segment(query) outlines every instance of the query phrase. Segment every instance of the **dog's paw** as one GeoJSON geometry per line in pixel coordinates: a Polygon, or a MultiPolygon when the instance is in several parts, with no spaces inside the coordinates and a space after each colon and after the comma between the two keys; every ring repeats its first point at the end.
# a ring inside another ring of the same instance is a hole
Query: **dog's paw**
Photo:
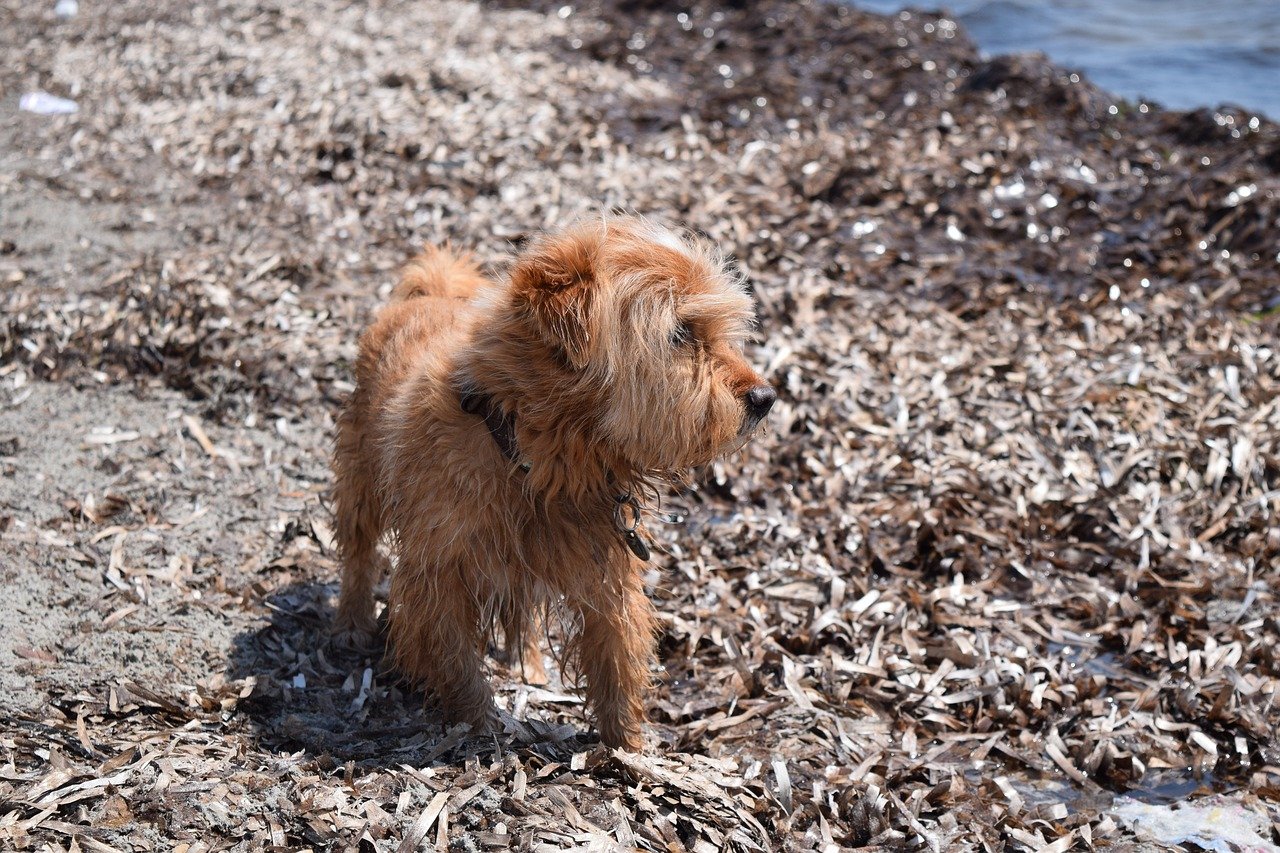
{"type": "Polygon", "coordinates": [[[532,686],[544,686],[550,681],[540,653],[539,655],[519,661],[513,668],[513,673],[519,677],[525,683],[532,686]]]}
{"type": "Polygon", "coordinates": [[[644,728],[635,722],[602,719],[597,721],[598,732],[602,743],[609,748],[619,749],[635,752],[643,752],[645,745],[644,728]]]}
{"type": "Polygon", "coordinates": [[[494,654],[495,661],[505,667],[510,678],[532,686],[545,686],[548,682],[548,677],[541,652],[527,653],[522,657],[513,658],[510,654],[503,651],[499,651],[494,654]]]}
{"type": "Polygon", "coordinates": [[[373,652],[378,650],[382,645],[378,622],[375,618],[363,619],[344,618],[340,613],[331,628],[330,636],[332,642],[336,647],[349,649],[361,652],[373,652]]]}
{"type": "Polygon", "coordinates": [[[445,712],[445,721],[447,725],[462,725],[469,728],[468,736],[473,737],[480,737],[504,733],[506,727],[499,711],[491,702],[488,707],[483,709],[464,712],[445,712]]]}
{"type": "Polygon", "coordinates": [[[339,628],[335,627],[330,636],[333,645],[339,648],[352,650],[364,653],[377,651],[380,646],[377,633],[355,629],[339,628]]]}

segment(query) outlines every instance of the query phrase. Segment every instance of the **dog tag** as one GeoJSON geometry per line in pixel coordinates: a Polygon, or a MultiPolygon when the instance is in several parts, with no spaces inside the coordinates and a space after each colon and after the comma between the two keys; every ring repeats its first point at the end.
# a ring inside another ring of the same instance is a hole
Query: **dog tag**
{"type": "Polygon", "coordinates": [[[624,540],[629,549],[635,556],[643,561],[649,561],[651,553],[648,547],[638,534],[633,530],[627,532],[624,537],[624,540]]]}

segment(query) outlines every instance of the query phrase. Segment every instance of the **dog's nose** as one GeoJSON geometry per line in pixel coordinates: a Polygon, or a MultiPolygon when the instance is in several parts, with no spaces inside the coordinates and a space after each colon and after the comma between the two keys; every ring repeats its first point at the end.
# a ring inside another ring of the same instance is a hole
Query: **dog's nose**
{"type": "Polygon", "coordinates": [[[754,419],[761,419],[769,412],[777,397],[776,391],[770,385],[762,384],[752,388],[747,392],[745,400],[748,413],[754,419]]]}

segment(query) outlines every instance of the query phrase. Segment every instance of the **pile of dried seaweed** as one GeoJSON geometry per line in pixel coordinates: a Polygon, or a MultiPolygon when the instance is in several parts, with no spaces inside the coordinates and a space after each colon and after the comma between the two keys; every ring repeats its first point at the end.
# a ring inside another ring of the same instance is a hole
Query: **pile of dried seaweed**
{"type": "MultiPolygon", "coordinates": [[[[0,720],[0,839],[28,849],[228,848],[790,850],[880,847],[1086,849],[1129,838],[1109,807],[1116,794],[1215,787],[1274,817],[1280,790],[1277,599],[1280,498],[1280,129],[1240,108],[1184,114],[1117,100],[1037,56],[983,60],[952,21],[932,13],[881,17],[827,4],[522,4],[223,0],[210,6],[128,0],[59,20],[41,5],[6,3],[4,103],[34,85],[79,101],[75,117],[13,119],[0,182],[15,229],[1,248],[0,376],[7,406],[30,405],[34,379],[64,390],[33,398],[57,412],[60,396],[115,408],[129,432],[93,432],[87,441],[114,492],[57,480],[0,513],[0,538],[13,576],[72,585],[56,606],[125,646],[171,630],[196,634],[187,656],[137,671],[128,656],[85,675],[87,636],[11,650],[43,699],[0,720]],[[574,693],[501,682],[512,731],[496,741],[445,730],[377,660],[330,648],[325,637],[335,570],[324,500],[327,429],[347,390],[357,331],[416,242],[453,239],[500,264],[530,231],[613,205],[688,224],[734,254],[760,299],[761,331],[752,356],[781,392],[769,433],[668,501],[656,595],[664,618],[652,751],[642,756],[606,752],[587,731],[574,693]]],[[[12,478],[35,439],[19,432],[0,452],[12,478]]]]}

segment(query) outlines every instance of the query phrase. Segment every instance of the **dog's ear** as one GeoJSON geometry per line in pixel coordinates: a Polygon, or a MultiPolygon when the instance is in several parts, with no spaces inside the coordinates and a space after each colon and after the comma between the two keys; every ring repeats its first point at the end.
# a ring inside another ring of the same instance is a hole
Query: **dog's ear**
{"type": "Polygon", "coordinates": [[[600,244],[599,237],[583,230],[536,245],[519,259],[511,273],[512,293],[516,305],[526,310],[542,337],[560,350],[575,370],[587,365],[592,349],[592,312],[596,287],[596,270],[600,244]]]}

